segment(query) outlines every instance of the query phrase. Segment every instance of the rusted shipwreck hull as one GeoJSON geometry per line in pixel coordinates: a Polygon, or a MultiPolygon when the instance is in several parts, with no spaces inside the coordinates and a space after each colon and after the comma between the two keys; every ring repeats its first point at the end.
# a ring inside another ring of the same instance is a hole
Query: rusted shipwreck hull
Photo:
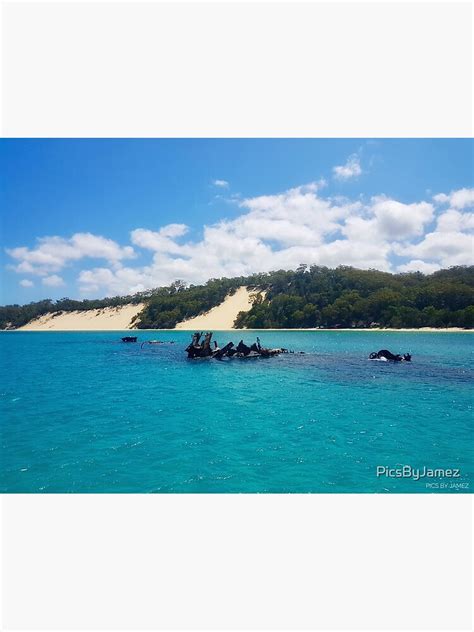
{"type": "Polygon", "coordinates": [[[266,348],[261,346],[259,338],[250,347],[241,340],[236,347],[233,342],[229,342],[223,348],[219,347],[216,341],[212,341],[212,332],[202,333],[204,332],[194,332],[191,343],[186,349],[189,359],[204,358],[222,360],[225,358],[245,359],[260,358],[269,358],[284,353],[288,353],[288,350],[284,348],[266,348]]]}

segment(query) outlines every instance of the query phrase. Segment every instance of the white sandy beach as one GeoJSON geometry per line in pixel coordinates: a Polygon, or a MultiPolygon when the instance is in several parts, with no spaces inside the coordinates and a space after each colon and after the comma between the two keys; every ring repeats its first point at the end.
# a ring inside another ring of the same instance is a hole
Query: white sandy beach
{"type": "Polygon", "coordinates": [[[30,322],[18,330],[35,331],[53,331],[110,330],[108,331],[132,329],[131,320],[144,308],[144,304],[128,305],[83,311],[62,312],[48,313],[30,322]]]}
{"type": "MultiPolygon", "coordinates": [[[[30,322],[18,330],[31,331],[118,331],[135,328],[134,317],[139,314],[146,305],[142,303],[137,305],[128,305],[83,311],[63,312],[48,313],[30,322]]],[[[243,285],[232,295],[227,296],[223,302],[209,311],[196,317],[177,324],[175,330],[200,330],[217,331],[232,330],[235,319],[240,311],[248,311],[252,306],[252,299],[255,293],[243,285]]],[[[411,328],[394,329],[390,328],[369,328],[359,329],[355,328],[323,329],[318,328],[292,329],[266,329],[261,331],[301,331],[324,332],[330,331],[337,332],[429,332],[443,333],[455,332],[470,333],[474,331],[455,327],[447,328],[436,328],[424,327],[419,329],[411,328]]]]}
{"type": "Polygon", "coordinates": [[[248,311],[252,306],[252,298],[255,293],[249,291],[247,287],[242,286],[232,295],[227,296],[223,302],[206,313],[196,317],[177,324],[175,329],[184,330],[228,330],[233,329],[234,322],[237,316],[240,311],[248,311]]]}
{"type": "MultiPolygon", "coordinates": [[[[76,331],[86,330],[109,331],[131,329],[135,328],[130,321],[144,308],[145,304],[139,304],[82,311],[77,311],[58,313],[48,313],[30,322],[18,330],[33,331],[76,331]]],[[[175,329],[182,330],[193,330],[202,329],[219,331],[232,329],[235,319],[240,311],[248,311],[252,306],[252,299],[253,293],[243,285],[232,295],[227,296],[221,304],[213,308],[208,312],[196,317],[177,324],[175,329]]]]}

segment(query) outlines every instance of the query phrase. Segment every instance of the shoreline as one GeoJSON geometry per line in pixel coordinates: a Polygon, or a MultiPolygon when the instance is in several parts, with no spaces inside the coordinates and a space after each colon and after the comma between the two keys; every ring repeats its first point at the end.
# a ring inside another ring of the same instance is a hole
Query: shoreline
{"type": "MultiPolygon", "coordinates": [[[[398,329],[392,328],[340,328],[336,329],[332,328],[294,328],[290,329],[286,328],[274,329],[236,329],[232,328],[226,329],[210,328],[207,329],[216,333],[227,331],[232,332],[319,332],[325,333],[330,332],[334,333],[341,332],[350,332],[405,333],[474,333],[474,329],[453,328],[433,328],[425,327],[423,328],[402,328],[398,329]]],[[[28,329],[25,327],[14,329],[0,330],[1,333],[12,333],[26,331],[30,333],[48,333],[93,332],[167,332],[194,332],[197,328],[187,329],[182,328],[164,329],[112,328],[103,329],[101,328],[93,329],[90,328],[86,329],[28,329]]]]}
{"type": "MultiPolygon", "coordinates": [[[[183,331],[191,333],[197,331],[211,331],[216,333],[225,331],[232,332],[356,332],[416,333],[472,333],[474,329],[465,329],[461,327],[403,327],[399,328],[374,326],[375,327],[291,328],[275,328],[235,329],[233,325],[239,313],[249,311],[252,307],[256,293],[245,286],[240,286],[232,294],[228,294],[220,304],[197,316],[177,323],[174,328],[139,328],[141,311],[146,308],[146,303],[130,303],[117,306],[83,310],[48,312],[15,329],[10,329],[2,331],[53,331],[62,332],[73,331],[122,332],[129,331],[170,332],[183,331]]],[[[260,291],[260,295],[265,295],[265,291],[260,291]]]]}

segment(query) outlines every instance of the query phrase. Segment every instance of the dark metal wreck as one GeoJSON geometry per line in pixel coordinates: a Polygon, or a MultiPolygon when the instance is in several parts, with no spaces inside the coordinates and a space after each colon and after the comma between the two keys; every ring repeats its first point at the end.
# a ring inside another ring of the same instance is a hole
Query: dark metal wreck
{"type": "Polygon", "coordinates": [[[260,340],[257,336],[256,342],[249,346],[245,344],[242,339],[236,347],[233,342],[227,343],[224,347],[220,348],[215,340],[211,346],[212,332],[202,333],[204,332],[195,332],[192,337],[192,341],[186,349],[189,359],[202,358],[214,358],[218,360],[225,358],[238,358],[242,359],[259,358],[267,358],[284,353],[288,353],[288,350],[284,348],[273,348],[273,349],[261,347],[260,340]]]}

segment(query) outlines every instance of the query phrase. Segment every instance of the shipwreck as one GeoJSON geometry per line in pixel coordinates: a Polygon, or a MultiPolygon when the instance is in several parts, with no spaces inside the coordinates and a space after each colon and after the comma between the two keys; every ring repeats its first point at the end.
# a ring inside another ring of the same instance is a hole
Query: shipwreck
{"type": "Polygon", "coordinates": [[[192,341],[185,350],[189,359],[205,358],[221,360],[225,358],[247,359],[256,358],[269,358],[284,353],[289,353],[288,349],[282,348],[267,348],[262,346],[258,337],[255,342],[248,346],[242,340],[235,346],[233,342],[229,342],[221,348],[216,341],[212,341],[213,332],[209,332],[205,333],[201,332],[195,332],[192,337],[192,341]]]}

